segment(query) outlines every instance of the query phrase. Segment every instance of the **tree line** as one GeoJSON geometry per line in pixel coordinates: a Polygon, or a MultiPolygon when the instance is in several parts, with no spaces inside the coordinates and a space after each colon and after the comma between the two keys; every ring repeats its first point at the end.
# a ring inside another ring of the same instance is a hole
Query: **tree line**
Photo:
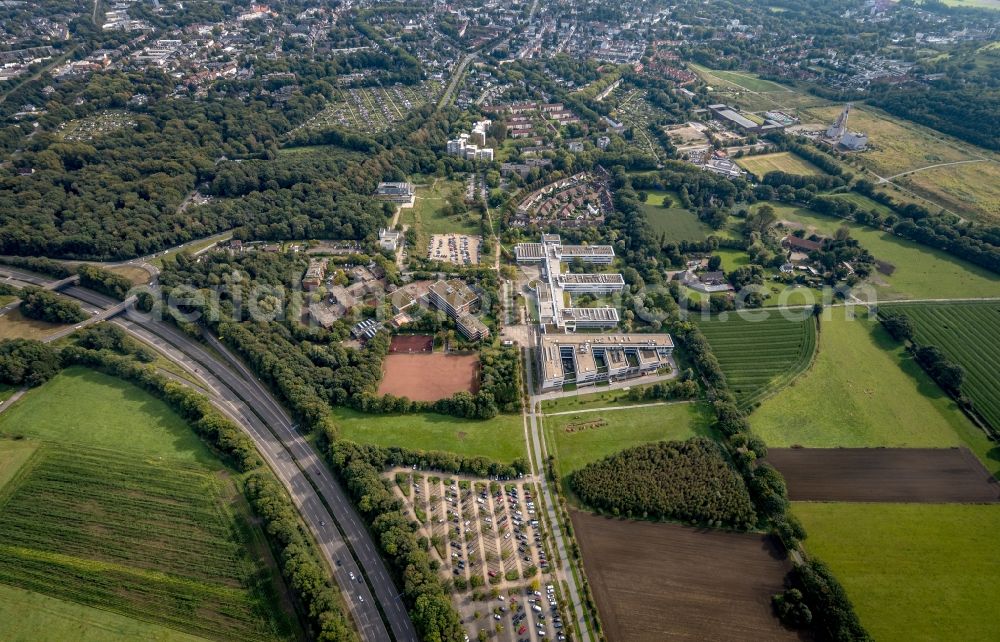
{"type": "Polygon", "coordinates": [[[77,269],[77,273],[80,277],[80,285],[119,300],[125,300],[133,285],[131,281],[125,277],[97,266],[83,264],[77,269]]]}
{"type": "Polygon", "coordinates": [[[879,310],[878,319],[890,335],[898,341],[908,343],[915,360],[943,389],[954,397],[965,407],[971,407],[971,400],[963,395],[961,388],[965,378],[965,370],[961,365],[953,361],[939,348],[933,345],[918,345],[915,336],[915,329],[911,319],[903,312],[892,310],[879,310]]]}
{"type": "Polygon", "coordinates": [[[985,224],[961,224],[954,216],[936,215],[926,208],[915,204],[900,204],[887,194],[877,191],[871,182],[862,180],[852,185],[855,191],[890,208],[897,217],[882,219],[877,212],[864,213],[860,208],[852,208],[853,216],[858,222],[883,228],[888,227],[895,234],[921,244],[936,248],[996,273],[1000,273],[1000,226],[985,224]]]}
{"type": "Polygon", "coordinates": [[[0,342],[0,383],[12,386],[36,387],[46,382],[58,373],[62,366],[59,351],[51,346],[35,340],[21,339],[12,339],[0,342]]]}
{"type": "Polygon", "coordinates": [[[393,494],[389,481],[382,477],[383,455],[380,448],[331,439],[327,452],[328,459],[372,531],[402,588],[402,595],[420,639],[444,642],[463,642],[466,634],[429,554],[430,542],[425,538],[417,538],[416,524],[404,515],[402,502],[393,494]]]}

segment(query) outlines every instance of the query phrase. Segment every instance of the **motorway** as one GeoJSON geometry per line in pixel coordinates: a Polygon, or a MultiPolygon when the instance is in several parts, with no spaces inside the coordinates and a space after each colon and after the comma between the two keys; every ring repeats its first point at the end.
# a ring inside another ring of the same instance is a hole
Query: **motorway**
{"type": "MultiPolygon", "coordinates": [[[[290,494],[330,568],[362,638],[369,642],[417,642],[417,635],[387,568],[363,522],[342,488],[286,412],[267,390],[233,354],[214,337],[207,336],[211,351],[166,322],[148,318],[133,310],[125,317],[118,317],[112,321],[180,366],[199,382],[198,387],[210,391],[213,404],[245,430],[290,494]]],[[[86,310],[94,314],[116,306],[119,302],[77,285],[60,290],[63,294],[78,300],[86,310]]],[[[43,285],[45,280],[37,276],[4,268],[8,274],[20,281],[43,285]]]]}

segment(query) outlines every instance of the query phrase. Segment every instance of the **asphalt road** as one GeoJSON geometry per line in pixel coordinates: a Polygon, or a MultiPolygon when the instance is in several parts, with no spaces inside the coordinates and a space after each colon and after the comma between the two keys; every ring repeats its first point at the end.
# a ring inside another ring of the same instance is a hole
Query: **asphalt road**
{"type": "Polygon", "coordinates": [[[44,287],[53,282],[53,279],[48,278],[27,272],[11,267],[4,265],[0,265],[0,277],[12,281],[17,281],[11,284],[20,287],[25,284],[44,287]]]}
{"type": "MultiPolygon", "coordinates": [[[[364,639],[373,642],[395,639],[399,642],[417,642],[416,632],[386,567],[361,519],[341,487],[283,409],[260,382],[218,341],[208,336],[212,351],[165,322],[130,315],[112,320],[141,340],[149,344],[197,378],[203,388],[212,391],[212,401],[252,437],[261,453],[285,486],[320,546],[364,639]],[[379,613],[379,605],[385,616],[385,623],[379,613]]],[[[91,309],[110,307],[117,302],[89,290],[73,286],[61,290],[65,294],[82,301],[91,309]]]]}
{"type": "Polygon", "coordinates": [[[581,641],[591,641],[592,637],[586,623],[586,613],[572,568],[573,563],[557,511],[558,498],[550,486],[545,470],[547,453],[542,422],[537,413],[541,403],[533,393],[535,384],[533,373],[534,365],[529,348],[522,348],[522,360],[524,364],[524,379],[529,391],[529,401],[523,412],[523,419],[526,431],[530,430],[531,436],[528,442],[533,449],[529,454],[533,461],[535,471],[544,501],[544,508],[547,514],[550,528],[559,558],[563,563],[558,576],[565,581],[569,589],[569,608],[574,619],[581,641]]]}

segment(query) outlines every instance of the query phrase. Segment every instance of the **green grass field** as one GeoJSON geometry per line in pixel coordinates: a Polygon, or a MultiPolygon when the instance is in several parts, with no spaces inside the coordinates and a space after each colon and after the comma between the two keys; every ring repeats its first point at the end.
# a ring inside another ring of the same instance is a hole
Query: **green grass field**
{"type": "Polygon", "coordinates": [[[996,430],[1000,430],[1000,371],[996,368],[1000,361],[1000,303],[994,302],[927,304],[906,304],[886,306],[885,310],[903,310],[914,323],[917,342],[922,345],[934,345],[940,348],[953,360],[960,364],[966,371],[966,378],[962,386],[962,392],[972,399],[975,408],[996,430]]]}
{"type": "Polygon", "coordinates": [[[3,487],[15,477],[24,464],[28,461],[38,448],[37,442],[22,440],[18,441],[6,440],[0,440],[0,493],[3,487]]]}
{"type": "Polygon", "coordinates": [[[592,412],[586,412],[544,417],[544,422],[549,450],[557,459],[560,472],[563,477],[587,464],[629,447],[660,440],[682,440],[693,436],[710,434],[711,411],[704,403],[673,403],[672,404],[592,412]]]}
{"type": "Polygon", "coordinates": [[[898,181],[915,192],[941,205],[958,214],[986,223],[996,224],[1000,219],[1000,162],[978,162],[934,168],[902,177],[898,181]]]}
{"type": "MultiPolygon", "coordinates": [[[[60,631],[91,621],[108,628],[110,640],[119,632],[137,631],[143,639],[184,639],[177,631],[218,639],[289,639],[296,636],[294,618],[286,611],[274,580],[276,571],[261,544],[263,534],[248,521],[248,508],[229,472],[166,405],[131,384],[83,368],[70,368],[20,399],[0,416],[0,434],[25,436],[24,440],[4,440],[1,452],[27,447],[37,448],[28,465],[15,472],[13,457],[2,458],[5,477],[12,477],[0,492],[0,583],[135,620],[132,624],[55,601],[50,610],[0,625],[3,639],[34,639],[38,630],[60,631]]],[[[8,605],[0,600],[0,621],[8,605]]]]}
{"type": "Polygon", "coordinates": [[[72,640],[76,642],[132,642],[139,640],[162,642],[193,642],[206,639],[153,624],[129,618],[107,611],[53,598],[39,593],[0,584],[0,638],[9,642],[31,642],[72,640]]]}
{"type": "Polygon", "coordinates": [[[711,253],[720,256],[722,260],[721,269],[727,273],[734,270],[739,267],[749,265],[750,260],[748,254],[744,251],[735,249],[723,248],[718,248],[711,253]]]}
{"type": "Polygon", "coordinates": [[[749,172],[760,178],[773,171],[779,171],[789,174],[807,176],[820,175],[824,173],[816,166],[790,152],[779,152],[775,153],[745,157],[736,159],[737,163],[749,172]]]}
{"type": "Polygon", "coordinates": [[[256,585],[260,568],[243,547],[229,504],[238,495],[232,485],[199,466],[138,460],[134,455],[77,446],[66,448],[46,445],[31,471],[8,495],[0,515],[0,582],[200,635],[232,639],[271,639],[285,637],[267,617],[266,595],[256,585]]]}
{"type": "Polygon", "coordinates": [[[945,5],[960,7],[971,7],[989,9],[1000,11],[1000,0],[942,0],[945,5]]]}
{"type": "Polygon", "coordinates": [[[797,284],[784,284],[780,282],[765,281],[762,287],[766,290],[770,297],[764,300],[764,307],[782,307],[811,305],[824,301],[824,293],[817,289],[811,288],[797,284]]]}
{"type": "Polygon", "coordinates": [[[792,512],[802,520],[809,536],[805,543],[808,551],[828,563],[853,602],[863,625],[881,642],[1000,640],[1000,620],[993,615],[1000,596],[1000,550],[995,544],[1000,527],[1000,505],[855,504],[851,503],[794,503],[792,512]]]}
{"type": "Polygon", "coordinates": [[[211,246],[221,241],[227,240],[232,237],[232,231],[225,231],[205,238],[196,240],[189,242],[181,247],[175,248],[161,253],[149,261],[150,264],[162,268],[164,265],[164,259],[171,258],[181,252],[188,252],[192,254],[211,246]]]}
{"type": "Polygon", "coordinates": [[[218,466],[218,461],[200,440],[166,404],[133,385],[95,371],[74,367],[63,371],[42,387],[30,391],[0,416],[0,435],[19,435],[66,444],[75,444],[147,454],[155,453],[160,456],[218,466]]]}
{"type": "Polygon", "coordinates": [[[762,315],[755,313],[753,319],[730,313],[723,321],[719,317],[700,321],[699,326],[711,345],[712,351],[719,361],[731,389],[741,406],[748,407],[791,382],[808,368],[816,347],[816,323],[809,311],[796,312],[796,318],[790,319],[786,315],[773,312],[762,315]]]}
{"type": "Polygon", "coordinates": [[[944,447],[968,445],[992,472],[1000,467],[990,455],[993,446],[982,431],[975,427],[956,405],[876,322],[867,318],[847,319],[843,307],[830,310],[831,318],[821,320],[819,351],[812,368],[788,387],[763,402],[751,417],[754,430],[772,447],[786,447],[798,444],[809,447],[944,447]]]}
{"type": "Polygon", "coordinates": [[[714,70],[692,64],[691,67],[700,72],[707,81],[718,84],[723,83],[756,92],[787,92],[791,90],[774,82],[758,78],[756,75],[746,72],[714,70]]]}
{"type": "Polygon", "coordinates": [[[344,438],[361,443],[370,443],[382,446],[399,446],[411,449],[445,451],[468,456],[485,456],[504,462],[509,462],[516,458],[526,456],[523,422],[520,414],[503,414],[489,420],[479,421],[431,413],[422,413],[406,415],[373,415],[361,413],[350,409],[338,407],[334,409],[333,416],[344,438]]]}
{"type": "Polygon", "coordinates": [[[431,235],[447,233],[480,234],[480,215],[474,211],[462,216],[446,216],[442,210],[449,197],[457,196],[461,203],[465,187],[461,180],[434,180],[430,185],[417,185],[414,207],[401,209],[399,223],[415,228],[417,237],[416,248],[421,255],[426,251],[431,235]]]}
{"type": "MultiPolygon", "coordinates": [[[[598,386],[593,388],[584,388],[581,394],[542,401],[541,409],[545,413],[550,413],[641,404],[646,402],[630,400],[628,396],[628,390],[618,389],[611,390],[604,386],[598,386]]],[[[630,389],[642,389],[652,384],[630,386],[630,389]]]]}
{"type": "Polygon", "coordinates": [[[759,78],[755,75],[743,72],[723,71],[712,71],[712,74],[729,82],[740,86],[752,91],[761,92],[780,92],[789,91],[785,87],[773,82],[759,78]]]}
{"type": "Polygon", "coordinates": [[[991,297],[1000,292],[1000,276],[939,251],[872,228],[846,222],[835,217],[825,216],[803,208],[772,202],[779,220],[786,220],[800,224],[809,230],[832,236],[839,227],[846,225],[855,239],[879,260],[890,263],[896,268],[891,275],[876,273],[872,278],[878,298],[884,300],[907,298],[991,297]]]}
{"type": "Polygon", "coordinates": [[[5,384],[0,383],[0,402],[4,402],[12,396],[19,388],[5,384]]]}
{"type": "Polygon", "coordinates": [[[650,191],[647,200],[641,207],[657,239],[662,233],[666,241],[678,242],[683,241],[701,241],[708,237],[713,231],[710,227],[700,221],[695,213],[678,206],[677,195],[666,192],[656,191],[650,191]],[[670,207],[662,207],[664,196],[670,197],[672,203],[670,207]]]}
{"type": "Polygon", "coordinates": [[[23,315],[18,307],[0,317],[0,340],[19,338],[41,340],[64,328],[66,326],[28,318],[23,315]]]}

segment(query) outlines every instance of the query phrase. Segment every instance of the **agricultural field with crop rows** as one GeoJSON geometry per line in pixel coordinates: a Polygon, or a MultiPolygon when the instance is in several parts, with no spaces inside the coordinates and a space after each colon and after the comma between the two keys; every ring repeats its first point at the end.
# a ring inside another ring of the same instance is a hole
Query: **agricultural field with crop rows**
{"type": "Polygon", "coordinates": [[[213,639],[252,640],[286,639],[291,636],[272,609],[277,606],[267,589],[267,570],[246,551],[246,524],[237,516],[238,494],[231,482],[195,464],[147,459],[103,449],[45,444],[13,483],[6,484],[0,499],[0,582],[213,639]]]}
{"type": "Polygon", "coordinates": [[[796,318],[786,318],[783,314],[771,313],[762,319],[747,319],[731,314],[723,320],[716,318],[700,322],[700,326],[721,366],[729,384],[741,406],[748,407],[758,402],[772,392],[786,385],[808,368],[816,348],[817,337],[815,320],[803,311],[795,311],[796,318]]]}
{"type": "Polygon", "coordinates": [[[996,369],[1000,359],[1000,305],[996,302],[974,302],[962,303],[952,302],[947,304],[918,304],[894,305],[887,309],[903,311],[912,321],[915,328],[915,338],[921,346],[933,345],[943,350],[948,357],[961,365],[966,370],[966,377],[962,385],[962,392],[972,400],[974,408],[995,430],[1000,430],[1000,372],[996,369]]]}

